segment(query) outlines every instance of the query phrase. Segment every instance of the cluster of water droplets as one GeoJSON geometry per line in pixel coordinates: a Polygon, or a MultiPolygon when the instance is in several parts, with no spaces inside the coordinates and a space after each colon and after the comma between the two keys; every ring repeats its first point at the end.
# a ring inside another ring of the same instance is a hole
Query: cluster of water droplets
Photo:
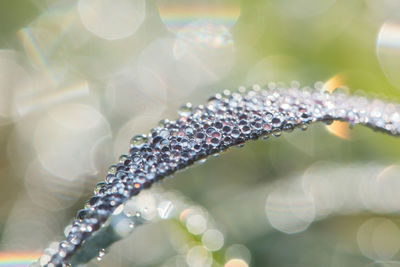
{"type": "MultiPolygon", "coordinates": [[[[271,135],[277,137],[283,132],[291,132],[297,127],[304,131],[312,123],[318,121],[329,123],[335,120],[347,121],[352,125],[361,124],[396,135],[400,134],[400,107],[396,104],[391,104],[378,100],[371,100],[361,96],[349,96],[339,90],[330,93],[318,88],[277,87],[275,83],[266,88],[254,86],[248,91],[243,86],[236,92],[225,91],[210,98],[205,105],[193,106],[189,103],[180,108],[178,119],[174,121],[164,120],[147,135],[136,135],[131,139],[129,154],[122,155],[116,165],[110,166],[105,181],[97,184],[94,191],[94,196],[88,200],[83,209],[79,211],[65,240],[59,243],[58,250],[49,256],[49,261],[41,266],[68,266],[69,260],[90,236],[96,233],[113,213],[123,204],[142,190],[149,187],[155,182],[208,156],[225,150],[233,146],[242,146],[247,140],[266,139],[271,135]]],[[[100,255],[105,253],[99,248],[100,255]]]]}

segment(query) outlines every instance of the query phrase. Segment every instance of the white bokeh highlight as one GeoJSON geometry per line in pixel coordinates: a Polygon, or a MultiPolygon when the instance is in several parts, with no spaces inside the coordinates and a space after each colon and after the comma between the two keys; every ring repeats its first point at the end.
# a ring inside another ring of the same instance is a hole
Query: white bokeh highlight
{"type": "Polygon", "coordinates": [[[79,0],[77,6],[80,17],[83,24],[87,30],[99,37],[108,40],[114,40],[126,38],[134,34],[143,22],[145,18],[146,0],[79,0]]]}
{"type": "Polygon", "coordinates": [[[290,234],[301,232],[307,229],[314,219],[316,213],[314,200],[311,195],[307,194],[303,189],[300,183],[294,182],[287,186],[279,185],[268,195],[265,208],[266,210],[267,217],[271,225],[276,229],[282,232],[290,234]]]}
{"type": "Polygon", "coordinates": [[[360,227],[357,234],[357,243],[361,252],[365,256],[374,260],[389,260],[399,251],[400,247],[400,231],[397,225],[390,220],[385,218],[380,217],[376,217],[368,220],[363,223],[360,227]]]}
{"type": "Polygon", "coordinates": [[[391,83],[396,87],[400,88],[400,19],[393,19],[385,22],[381,26],[377,37],[376,48],[376,52],[381,68],[383,72],[391,83]]]}
{"type": "Polygon", "coordinates": [[[74,180],[86,176],[96,174],[98,170],[94,169],[94,165],[91,161],[91,153],[92,149],[102,137],[111,135],[111,130],[107,121],[98,110],[88,105],[74,104],[65,104],[49,111],[39,122],[34,134],[34,145],[39,159],[41,163],[46,170],[54,175],[61,177],[67,180],[74,180]]]}

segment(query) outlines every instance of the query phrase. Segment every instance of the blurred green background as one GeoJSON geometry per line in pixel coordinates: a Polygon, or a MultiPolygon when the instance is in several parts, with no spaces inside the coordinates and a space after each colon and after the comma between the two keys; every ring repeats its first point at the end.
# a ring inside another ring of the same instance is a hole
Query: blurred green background
{"type": "MultiPolygon", "coordinates": [[[[400,94],[400,2],[396,0],[254,0],[250,1],[204,0],[1,0],[0,8],[0,266],[25,266],[53,241],[61,240],[64,228],[90,195],[95,184],[103,180],[107,167],[127,152],[130,136],[147,132],[163,118],[175,119],[177,107],[186,102],[203,103],[212,94],[245,85],[276,83],[290,85],[296,80],[303,86],[313,86],[316,81],[323,81],[327,90],[342,87],[352,93],[398,102],[400,94]]],[[[181,196],[188,207],[203,207],[193,220],[178,218],[147,225],[112,247],[101,261],[94,260],[87,266],[400,266],[400,164],[400,144],[398,139],[360,127],[349,130],[347,125],[336,123],[330,126],[314,125],[305,132],[298,131],[265,141],[250,142],[240,149],[235,148],[220,156],[208,159],[206,163],[177,174],[159,185],[151,195],[172,191],[181,196]]]]}

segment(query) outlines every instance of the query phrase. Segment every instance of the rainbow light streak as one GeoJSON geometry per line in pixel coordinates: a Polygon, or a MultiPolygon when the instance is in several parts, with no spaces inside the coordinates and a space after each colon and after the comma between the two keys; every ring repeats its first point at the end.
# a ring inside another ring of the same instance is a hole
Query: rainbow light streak
{"type": "Polygon", "coordinates": [[[48,55],[52,55],[65,41],[73,31],[74,26],[80,23],[78,16],[74,13],[75,9],[75,4],[68,3],[58,5],[49,9],[38,18],[36,23],[38,28],[45,28],[50,30],[53,36],[52,41],[46,44],[46,50],[48,55]]]}
{"type": "Polygon", "coordinates": [[[9,267],[25,267],[30,266],[30,264],[36,261],[43,253],[41,252],[30,251],[26,251],[24,252],[0,252],[0,266],[9,267]]]}
{"type": "Polygon", "coordinates": [[[75,99],[77,99],[88,96],[90,93],[89,85],[87,81],[83,80],[69,86],[58,88],[54,90],[48,91],[37,96],[30,96],[25,99],[27,100],[21,100],[17,105],[18,111],[20,116],[23,116],[41,109],[66,102],[75,99]]]}
{"type": "Polygon", "coordinates": [[[197,20],[209,20],[216,24],[224,25],[225,27],[230,28],[235,24],[237,20],[240,15],[240,5],[230,4],[229,5],[215,4],[212,5],[199,3],[190,5],[187,4],[183,5],[165,5],[159,4],[158,7],[161,18],[165,26],[170,30],[174,32],[178,31],[186,25],[191,23],[197,20]]]}
{"type": "Polygon", "coordinates": [[[37,41],[33,33],[29,27],[25,27],[17,32],[17,36],[24,47],[27,55],[30,59],[32,63],[33,63],[46,72],[47,76],[56,84],[58,84],[58,79],[56,75],[52,69],[51,65],[47,57],[37,41]]]}

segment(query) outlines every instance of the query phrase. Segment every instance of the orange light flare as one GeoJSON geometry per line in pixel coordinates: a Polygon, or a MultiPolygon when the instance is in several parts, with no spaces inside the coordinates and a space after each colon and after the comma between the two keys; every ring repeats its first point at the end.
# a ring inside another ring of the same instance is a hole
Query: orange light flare
{"type": "MultiPolygon", "coordinates": [[[[326,126],[326,129],[332,134],[340,138],[347,140],[351,140],[352,138],[350,127],[349,123],[345,122],[337,121],[335,121],[331,124],[326,126]]],[[[323,90],[327,91],[331,93],[336,89],[339,88],[343,89],[346,93],[350,93],[345,83],[346,80],[344,76],[345,75],[337,74],[327,81],[324,85],[323,90]]]]}
{"type": "Polygon", "coordinates": [[[192,211],[193,210],[189,208],[184,210],[180,213],[180,214],[179,218],[181,222],[185,222],[183,221],[186,220],[186,219],[189,213],[190,214],[192,211]]]}
{"type": "Polygon", "coordinates": [[[225,267],[247,267],[249,266],[244,260],[240,259],[232,259],[228,261],[224,266],[225,267]]]}

